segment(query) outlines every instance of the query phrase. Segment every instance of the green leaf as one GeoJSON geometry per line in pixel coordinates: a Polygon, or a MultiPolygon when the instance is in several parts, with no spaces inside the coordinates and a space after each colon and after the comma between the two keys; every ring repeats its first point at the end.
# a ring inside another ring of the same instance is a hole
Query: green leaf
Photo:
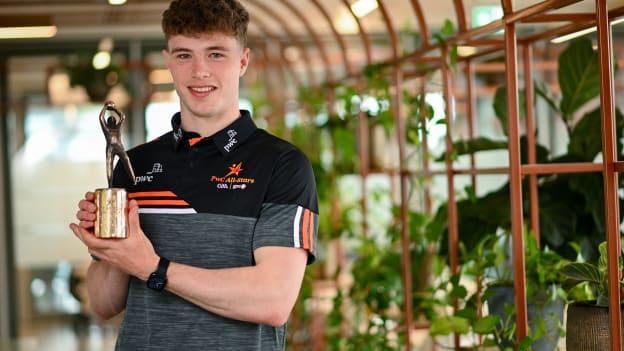
{"type": "MultiPolygon", "coordinates": [[[[508,115],[507,90],[505,86],[500,86],[496,91],[493,103],[493,106],[495,113],[501,124],[502,130],[505,135],[508,135],[508,115]]],[[[518,98],[519,110],[519,115],[521,120],[525,118],[526,112],[526,98],[524,90],[520,90],[518,98]]]]}
{"type": "Polygon", "coordinates": [[[494,315],[490,315],[477,320],[473,328],[474,332],[481,335],[486,334],[492,333],[496,330],[496,326],[501,322],[499,317],[494,315]]]}
{"type": "Polygon", "coordinates": [[[562,268],[562,273],[566,278],[575,282],[584,282],[586,281],[595,284],[601,284],[602,282],[601,275],[599,269],[595,266],[591,264],[587,263],[574,262],[567,265],[562,268]]]}
{"type": "MultiPolygon", "coordinates": [[[[507,142],[505,141],[492,140],[488,138],[484,137],[479,137],[474,139],[468,140],[463,140],[453,143],[453,151],[455,151],[458,156],[461,155],[469,154],[481,151],[498,150],[503,150],[507,149],[507,142]]],[[[444,153],[434,161],[441,162],[445,160],[445,153],[444,153]]]]}
{"type": "Polygon", "coordinates": [[[545,82],[538,81],[534,81],[534,88],[536,95],[544,99],[554,112],[559,112],[560,98],[555,95],[550,88],[545,82]]]}
{"type": "Polygon", "coordinates": [[[448,317],[443,317],[435,319],[431,324],[430,329],[430,333],[432,336],[439,335],[448,335],[452,333],[463,334],[467,333],[469,330],[469,322],[464,318],[453,316],[448,317]]]}
{"type": "Polygon", "coordinates": [[[563,117],[565,121],[569,121],[576,110],[589,101],[599,95],[600,89],[598,57],[592,46],[592,41],[588,38],[584,37],[571,42],[567,49],[563,51],[559,58],[558,78],[562,93],[562,98],[560,108],[563,117]]]}

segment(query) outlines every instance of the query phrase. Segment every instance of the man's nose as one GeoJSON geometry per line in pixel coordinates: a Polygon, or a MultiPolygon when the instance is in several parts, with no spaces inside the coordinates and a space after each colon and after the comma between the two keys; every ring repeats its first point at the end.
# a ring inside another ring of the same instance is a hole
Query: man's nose
{"type": "Polygon", "coordinates": [[[195,59],[193,62],[192,73],[192,77],[196,79],[202,79],[209,78],[211,75],[209,65],[205,63],[202,59],[195,59]]]}

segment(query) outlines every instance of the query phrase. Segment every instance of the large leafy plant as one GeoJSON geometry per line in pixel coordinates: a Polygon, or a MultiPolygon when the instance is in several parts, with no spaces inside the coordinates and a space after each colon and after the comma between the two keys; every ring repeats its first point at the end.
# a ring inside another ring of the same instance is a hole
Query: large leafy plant
{"type": "MultiPolygon", "coordinates": [[[[593,50],[591,41],[585,37],[571,43],[559,57],[558,75],[561,88],[561,97],[546,89],[546,85],[536,82],[535,93],[545,101],[555,116],[559,117],[565,125],[570,139],[566,153],[560,156],[552,156],[548,149],[537,144],[537,163],[592,162],[601,154],[601,122],[600,106],[586,113],[592,101],[596,101],[599,93],[597,53],[593,50]]],[[[594,262],[598,256],[598,245],[605,236],[603,192],[602,177],[600,173],[573,174],[545,175],[539,177],[539,189],[540,229],[542,241],[556,252],[568,259],[575,259],[577,253],[569,243],[578,242],[583,257],[594,262]]],[[[509,182],[498,189],[482,196],[471,196],[457,203],[459,219],[460,240],[470,249],[484,236],[500,228],[507,229],[511,228],[509,188],[509,182]]],[[[481,137],[476,139],[459,141],[454,144],[454,154],[459,156],[482,151],[507,149],[508,140],[494,140],[481,137]]],[[[505,131],[507,124],[507,105],[505,87],[500,87],[495,95],[493,104],[495,113],[505,131]]],[[[619,156],[622,152],[621,131],[624,127],[624,118],[618,108],[616,112],[617,147],[619,156]]],[[[524,179],[523,188],[523,212],[529,214],[528,180],[524,179]]],[[[527,146],[526,135],[520,139],[522,163],[527,163],[527,146]]],[[[443,224],[446,219],[446,206],[442,206],[435,216],[443,224]]],[[[523,100],[524,92],[520,92],[520,105],[524,106],[523,100]]],[[[446,245],[441,245],[443,253],[446,245]]],[[[524,112],[521,108],[521,117],[524,112]]]]}

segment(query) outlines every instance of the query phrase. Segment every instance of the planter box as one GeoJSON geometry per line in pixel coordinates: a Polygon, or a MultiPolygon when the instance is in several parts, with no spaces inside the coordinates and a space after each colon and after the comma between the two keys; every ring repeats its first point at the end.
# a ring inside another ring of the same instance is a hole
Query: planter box
{"type": "MultiPolygon", "coordinates": [[[[566,351],[597,351],[610,350],[610,334],[608,308],[584,303],[575,303],[568,306],[566,329],[566,351]]],[[[624,342],[621,346],[624,347],[624,342]]]]}

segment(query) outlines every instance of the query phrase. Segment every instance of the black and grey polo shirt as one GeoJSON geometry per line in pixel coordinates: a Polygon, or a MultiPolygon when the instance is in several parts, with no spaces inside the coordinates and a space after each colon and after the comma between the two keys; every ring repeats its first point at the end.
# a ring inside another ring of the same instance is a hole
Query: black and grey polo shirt
{"type": "MultiPolygon", "coordinates": [[[[254,266],[254,249],[266,246],[292,247],[308,250],[308,264],[314,261],[317,244],[318,208],[315,182],[311,166],[305,155],[294,146],[256,127],[248,112],[243,110],[240,117],[226,128],[207,138],[182,130],[180,113],[172,117],[173,130],[152,141],[128,151],[136,176],[136,185],[132,185],[121,166],[115,168],[114,185],[127,188],[130,198],[138,201],[141,226],[159,255],[182,264],[211,269],[254,266]]],[[[147,288],[145,282],[131,277],[125,314],[115,350],[283,350],[286,325],[277,328],[229,319],[209,312],[167,291],[156,292],[147,288]]]]}

